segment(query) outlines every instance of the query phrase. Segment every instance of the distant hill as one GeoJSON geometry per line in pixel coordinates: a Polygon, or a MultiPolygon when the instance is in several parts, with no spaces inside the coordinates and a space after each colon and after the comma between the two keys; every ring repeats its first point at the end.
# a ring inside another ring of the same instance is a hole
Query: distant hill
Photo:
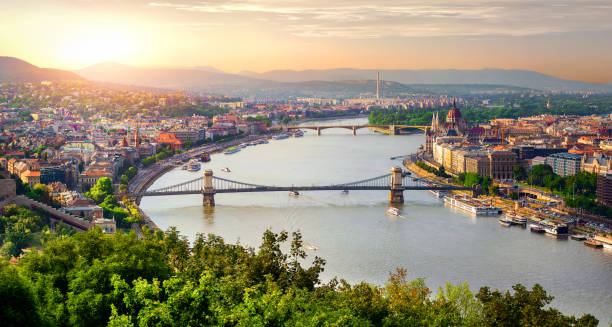
{"type": "MultiPolygon", "coordinates": [[[[446,70],[380,70],[381,79],[406,84],[474,84],[505,85],[544,90],[548,89],[565,90],[583,90],[612,91],[611,84],[595,84],[563,79],[533,71],[519,70],[490,69],[474,70],[464,70],[448,69],[446,70]]],[[[244,75],[254,78],[283,82],[326,81],[375,79],[377,70],[369,70],[345,68],[337,69],[313,70],[296,71],[292,70],[275,70],[262,73],[244,72],[244,75]]]]}
{"type": "Polygon", "coordinates": [[[109,82],[130,85],[150,86],[159,88],[180,89],[195,91],[203,91],[231,86],[251,86],[263,83],[270,83],[267,81],[262,81],[243,76],[232,74],[213,72],[204,69],[148,68],[137,67],[114,63],[99,63],[74,72],[89,79],[95,81],[109,82]]]}
{"type": "MultiPolygon", "coordinates": [[[[338,98],[364,96],[374,96],[376,88],[375,80],[364,74],[365,78],[354,78],[360,74],[354,75],[349,74],[337,75],[338,79],[332,80],[316,79],[320,74],[307,75],[301,81],[288,81],[283,78],[279,81],[214,71],[210,71],[210,67],[201,67],[189,69],[161,68],[148,68],[136,67],[115,63],[100,63],[75,72],[93,81],[109,82],[127,85],[146,86],[167,89],[180,89],[192,91],[214,93],[245,97],[266,97],[283,98],[304,96],[331,97],[338,98]],[[306,80],[311,77],[315,80],[306,80]]],[[[481,82],[477,85],[409,85],[387,79],[383,80],[383,95],[392,97],[419,93],[468,94],[477,91],[504,90],[516,90],[521,88],[501,85],[485,85],[481,82]]],[[[247,73],[253,76],[276,77],[259,74],[252,72],[247,73]]]]}
{"type": "Polygon", "coordinates": [[[212,72],[215,73],[225,73],[223,74],[227,73],[223,71],[216,68],[212,66],[197,66],[193,68],[197,70],[212,72]]]}
{"type": "Polygon", "coordinates": [[[72,72],[63,70],[37,67],[25,61],[12,57],[0,56],[0,83],[9,82],[38,82],[48,80],[58,81],[61,80],[84,80],[84,78],[72,72]]]}

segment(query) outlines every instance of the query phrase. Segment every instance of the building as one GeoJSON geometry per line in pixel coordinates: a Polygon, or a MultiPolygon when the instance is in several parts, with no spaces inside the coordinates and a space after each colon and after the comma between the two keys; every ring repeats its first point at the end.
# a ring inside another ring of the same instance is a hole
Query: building
{"type": "Polygon", "coordinates": [[[39,171],[34,171],[28,170],[22,174],[21,175],[21,179],[24,184],[28,184],[31,188],[40,183],[41,181],[40,176],[41,178],[41,172],[39,171]]]}
{"type": "Polygon", "coordinates": [[[596,189],[597,200],[601,203],[609,207],[612,207],[612,174],[608,173],[598,175],[597,182],[597,191],[596,189]]]}
{"type": "Polygon", "coordinates": [[[604,174],[612,170],[612,158],[607,157],[603,156],[591,156],[583,155],[581,162],[581,171],[583,171],[600,174],[604,174]]]}
{"type": "Polygon", "coordinates": [[[563,177],[576,174],[580,171],[581,167],[582,155],[578,154],[570,153],[558,153],[547,157],[546,164],[550,165],[553,169],[554,173],[558,175],[563,177]]]}
{"type": "Polygon", "coordinates": [[[472,157],[466,157],[465,160],[466,173],[475,173],[481,176],[486,176],[490,175],[490,164],[488,156],[474,156],[472,157]]]}
{"type": "Polygon", "coordinates": [[[94,225],[100,227],[104,233],[109,234],[114,234],[116,231],[116,223],[114,219],[110,219],[100,218],[94,220],[94,225]]]}
{"type": "Polygon", "coordinates": [[[160,133],[158,138],[157,141],[159,144],[165,145],[169,145],[173,150],[180,149],[182,148],[183,144],[183,143],[180,139],[176,138],[175,134],[171,133],[160,133]]]}
{"type": "Polygon", "coordinates": [[[41,167],[40,174],[40,182],[44,184],[49,184],[55,182],[60,182],[66,184],[66,171],[64,167],[58,166],[50,166],[46,167],[41,167]]]}
{"type": "Polygon", "coordinates": [[[488,154],[489,164],[489,175],[494,179],[513,179],[513,169],[517,162],[515,153],[508,151],[496,151],[488,154]]]}

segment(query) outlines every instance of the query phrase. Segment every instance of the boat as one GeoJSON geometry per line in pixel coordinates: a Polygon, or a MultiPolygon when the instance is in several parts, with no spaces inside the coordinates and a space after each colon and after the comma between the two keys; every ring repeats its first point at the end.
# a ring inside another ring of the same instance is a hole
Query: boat
{"type": "Polygon", "coordinates": [[[444,197],[449,195],[450,194],[446,191],[442,190],[429,190],[427,191],[432,194],[437,197],[436,198],[441,199],[445,198],[444,197]]]}
{"type": "Polygon", "coordinates": [[[304,132],[300,130],[296,131],[298,132],[295,132],[293,136],[296,137],[302,137],[304,134],[304,132]]]}
{"type": "Polygon", "coordinates": [[[223,153],[227,155],[235,153],[240,151],[241,149],[237,147],[232,147],[228,149],[223,153]]]}
{"type": "Polygon", "coordinates": [[[603,246],[604,245],[600,242],[590,239],[588,239],[583,242],[586,246],[594,248],[602,248],[603,246]]]}
{"type": "Polygon", "coordinates": [[[580,234],[573,234],[575,235],[571,235],[571,239],[579,241],[583,241],[587,239],[586,235],[580,234]]]}
{"type": "Polygon", "coordinates": [[[349,190],[342,190],[341,193],[344,194],[348,194],[349,192],[349,190]]]}
{"type": "Polygon", "coordinates": [[[444,196],[444,203],[461,210],[474,215],[494,216],[502,214],[502,209],[481,201],[477,199],[473,199],[467,196],[456,195],[452,196],[444,196]]]}
{"type": "Polygon", "coordinates": [[[275,139],[278,140],[287,139],[289,136],[285,134],[280,134],[276,136],[275,139]]]}
{"type": "Polygon", "coordinates": [[[314,251],[318,250],[318,247],[315,246],[310,244],[305,244],[304,247],[310,250],[314,251]]]}
{"type": "Polygon", "coordinates": [[[227,172],[228,173],[232,171],[227,167],[225,167],[221,169],[223,172],[227,172]]]}
{"type": "Polygon", "coordinates": [[[183,170],[187,170],[188,168],[188,166],[186,165],[184,165],[180,168],[183,170]]]}
{"type": "Polygon", "coordinates": [[[194,159],[193,159],[189,161],[187,165],[187,170],[191,172],[199,171],[201,167],[200,163],[194,159]]]}
{"type": "Polygon", "coordinates": [[[526,225],[527,221],[527,220],[525,217],[518,213],[513,211],[509,211],[507,212],[506,212],[505,216],[509,219],[515,224],[526,225]]]}
{"type": "Polygon", "coordinates": [[[210,159],[210,155],[207,153],[203,153],[202,155],[201,153],[200,160],[203,162],[208,162],[212,159],[210,159]]]}
{"type": "Polygon", "coordinates": [[[498,220],[498,222],[501,226],[505,227],[509,227],[515,224],[511,219],[506,218],[502,218],[498,220]]]}
{"type": "Polygon", "coordinates": [[[389,215],[398,216],[400,215],[400,210],[398,208],[392,207],[388,209],[386,213],[389,215]]]}
{"type": "Polygon", "coordinates": [[[568,235],[568,228],[566,225],[562,224],[556,224],[548,223],[548,224],[544,226],[545,232],[551,235],[556,236],[564,236],[568,235]]]}
{"type": "Polygon", "coordinates": [[[292,196],[296,197],[300,195],[298,191],[291,191],[290,190],[289,195],[292,196]]]}
{"type": "Polygon", "coordinates": [[[536,224],[530,224],[529,227],[530,227],[530,231],[536,233],[543,233],[546,231],[540,225],[536,224]]]}

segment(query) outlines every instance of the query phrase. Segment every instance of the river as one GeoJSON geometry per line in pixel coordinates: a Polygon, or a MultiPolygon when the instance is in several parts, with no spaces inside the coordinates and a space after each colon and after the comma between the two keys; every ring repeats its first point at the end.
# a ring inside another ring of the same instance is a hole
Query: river
{"type": "MultiPolygon", "coordinates": [[[[318,255],[327,261],[322,277],[325,282],[336,275],[353,283],[365,281],[382,286],[396,267],[406,268],[410,279],[424,277],[428,286],[434,290],[447,281],[455,283],[467,281],[475,293],[483,285],[508,290],[513,284],[520,283],[529,287],[538,282],[555,298],[553,305],[566,314],[593,313],[604,327],[612,324],[612,251],[592,249],[574,240],[557,240],[519,228],[501,228],[494,217],[474,217],[452,210],[426,191],[405,191],[402,217],[387,216],[388,191],[351,191],[348,195],[335,191],[304,192],[298,197],[291,197],[285,192],[216,194],[216,208],[202,208],[202,195],[155,197],[143,198],[141,206],[162,230],[174,225],[192,240],[197,233],[221,235],[227,241],[258,247],[263,231],[269,228],[276,232],[300,230],[306,243],[319,249],[307,251],[310,256],[318,255]]],[[[425,141],[422,134],[395,136],[381,135],[362,128],[354,137],[349,130],[328,129],[319,136],[313,131],[307,131],[304,137],[271,141],[267,144],[248,147],[233,155],[215,154],[209,163],[203,163],[203,168],[213,170],[215,176],[256,184],[284,186],[295,185],[323,185],[361,180],[388,173],[392,165],[401,165],[401,160],[391,161],[390,157],[412,153],[425,141]],[[230,167],[231,173],[221,172],[222,167],[230,167]]],[[[176,184],[201,176],[202,172],[187,172],[177,168],[158,179],[149,189],[176,184]]],[[[364,124],[367,118],[319,121],[306,124],[364,124]]]]}

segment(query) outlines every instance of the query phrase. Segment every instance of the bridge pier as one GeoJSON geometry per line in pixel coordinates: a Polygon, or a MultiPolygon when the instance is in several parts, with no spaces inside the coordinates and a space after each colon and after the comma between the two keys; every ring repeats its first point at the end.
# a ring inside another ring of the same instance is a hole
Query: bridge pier
{"type": "Polygon", "coordinates": [[[395,204],[403,204],[404,200],[403,193],[404,189],[403,185],[402,168],[396,166],[391,168],[391,181],[389,197],[389,202],[395,204]]]}
{"type": "Polygon", "coordinates": [[[352,135],[356,135],[356,130],[357,130],[356,126],[353,126],[352,129],[352,135]]]}
{"type": "Polygon", "coordinates": [[[316,130],[317,136],[320,136],[321,135],[321,131],[320,127],[317,127],[316,130]]]}
{"type": "Polygon", "coordinates": [[[389,135],[397,135],[397,131],[394,124],[390,124],[392,125],[389,125],[389,135]]]}
{"type": "Polygon", "coordinates": [[[202,192],[203,196],[203,206],[208,207],[214,207],[215,205],[214,197],[215,191],[213,185],[213,174],[212,170],[208,169],[207,168],[204,172],[204,176],[202,192]]]}

